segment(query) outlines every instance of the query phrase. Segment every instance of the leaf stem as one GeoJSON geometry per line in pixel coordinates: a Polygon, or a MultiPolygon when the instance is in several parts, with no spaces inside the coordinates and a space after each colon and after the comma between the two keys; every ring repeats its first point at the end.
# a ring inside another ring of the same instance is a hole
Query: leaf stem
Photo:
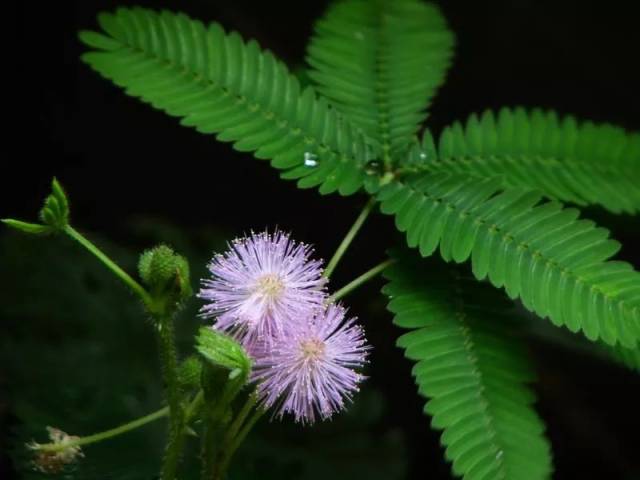
{"type": "MultiPolygon", "coordinates": [[[[221,454],[212,480],[223,480],[231,460],[237,449],[242,443],[257,421],[263,416],[266,411],[264,408],[258,407],[250,418],[225,447],[221,454]]],[[[250,407],[247,412],[250,411],[250,407]]]]}
{"type": "Polygon", "coordinates": [[[147,307],[151,305],[152,301],[151,297],[147,291],[127,273],[108,257],[97,247],[70,225],[64,225],[64,232],[70,237],[79,243],[102,262],[102,263],[138,295],[142,301],[147,307]]]}
{"type": "Polygon", "coordinates": [[[333,256],[330,260],[323,274],[326,278],[329,278],[335,269],[340,260],[348,248],[370,213],[375,203],[375,199],[371,198],[367,203],[355,221],[338,247],[333,256]]]}
{"type": "Polygon", "coordinates": [[[257,397],[254,392],[248,396],[248,397],[245,403],[241,409],[236,417],[231,424],[225,436],[224,445],[230,444],[230,443],[237,435],[243,423],[247,417],[251,410],[255,405],[257,401],[257,397]]]}
{"type": "Polygon", "coordinates": [[[388,259],[372,268],[356,278],[338,290],[328,298],[326,303],[329,304],[335,302],[348,294],[376,276],[393,263],[396,260],[388,259]]]}
{"type": "Polygon", "coordinates": [[[114,428],[101,432],[61,443],[55,443],[37,444],[36,449],[51,452],[56,452],[64,450],[71,447],[82,446],[102,441],[125,433],[134,430],[160,418],[167,416],[169,412],[169,407],[165,407],[154,412],[114,428]]]}

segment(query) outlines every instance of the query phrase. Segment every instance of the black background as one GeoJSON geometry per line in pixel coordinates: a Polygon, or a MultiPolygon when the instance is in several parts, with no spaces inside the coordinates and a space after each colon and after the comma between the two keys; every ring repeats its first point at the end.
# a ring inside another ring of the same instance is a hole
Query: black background
{"type": "MultiPolygon", "coordinates": [[[[83,48],[76,38],[76,30],[96,28],[95,15],[100,11],[133,4],[184,12],[205,21],[216,20],[278,54],[292,66],[301,66],[314,19],[322,13],[328,2],[179,0],[123,1],[71,1],[22,4],[19,40],[12,45],[20,61],[17,89],[16,133],[6,138],[5,148],[16,147],[3,158],[0,216],[33,218],[54,174],[63,182],[72,198],[74,224],[126,244],[128,221],[132,216],[158,217],[186,228],[219,227],[233,234],[277,225],[294,233],[295,238],[316,244],[319,255],[328,258],[364,202],[362,197],[321,196],[315,191],[299,191],[292,182],[281,181],[268,164],[234,152],[230,146],[177,125],[177,121],[125,95],[78,60],[83,48]]],[[[541,106],[595,121],[609,121],[633,130],[640,130],[638,49],[640,42],[638,2],[613,1],[521,1],[439,2],[458,39],[455,61],[445,84],[432,106],[428,124],[434,131],[475,111],[507,105],[541,106]]],[[[547,422],[555,454],[556,478],[640,478],[639,427],[640,384],[636,377],[620,369],[532,341],[539,374],[540,411],[547,422]]],[[[392,420],[410,437],[410,478],[448,478],[448,467],[442,463],[436,435],[429,430],[409,375],[409,365],[392,345],[396,332],[384,316],[370,334],[376,350],[371,381],[385,391],[395,411],[392,420]]],[[[356,247],[335,275],[335,287],[382,258],[385,247],[396,237],[389,219],[377,216],[366,226],[356,247]]],[[[595,208],[585,214],[604,223],[625,246],[620,256],[640,267],[640,220],[630,217],[612,217],[595,208]]],[[[379,288],[380,283],[369,286],[353,298],[352,309],[357,312],[379,288]]]]}

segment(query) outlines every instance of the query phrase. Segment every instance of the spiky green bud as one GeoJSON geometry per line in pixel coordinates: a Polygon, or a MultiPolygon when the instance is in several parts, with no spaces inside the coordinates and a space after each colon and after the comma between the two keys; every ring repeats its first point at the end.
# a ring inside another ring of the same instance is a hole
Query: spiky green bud
{"type": "Polygon", "coordinates": [[[181,303],[189,297],[192,293],[190,281],[189,265],[185,258],[177,254],[169,247],[165,245],[160,245],[143,253],[140,257],[138,267],[140,277],[154,298],[165,306],[174,306],[181,303]]]}
{"type": "Polygon", "coordinates": [[[47,234],[63,230],[69,223],[69,205],[67,197],[62,187],[55,177],[52,179],[51,193],[46,198],[43,206],[39,214],[42,224],[26,222],[10,218],[1,220],[6,225],[19,231],[31,234],[47,234]]]}
{"type": "Polygon", "coordinates": [[[55,177],[52,181],[52,192],[45,200],[44,205],[40,212],[40,218],[42,222],[56,230],[61,230],[69,224],[69,205],[67,197],[62,187],[55,177]]]}

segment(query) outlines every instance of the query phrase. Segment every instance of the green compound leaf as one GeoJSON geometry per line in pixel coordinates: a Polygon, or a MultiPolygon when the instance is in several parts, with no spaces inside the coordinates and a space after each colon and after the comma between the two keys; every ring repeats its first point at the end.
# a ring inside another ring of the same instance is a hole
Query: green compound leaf
{"type": "Polygon", "coordinates": [[[464,125],[458,122],[444,129],[440,137],[437,157],[431,155],[419,168],[423,170],[461,173],[479,178],[499,177],[504,187],[516,187],[538,190],[548,198],[581,205],[600,205],[614,213],[636,213],[640,211],[640,134],[626,132],[621,128],[606,124],[579,123],[571,115],[560,119],[556,113],[537,109],[529,112],[521,108],[511,109],[503,108],[497,115],[488,110],[480,115],[472,114],[464,125]]]}
{"type": "Polygon", "coordinates": [[[458,270],[433,261],[427,262],[414,255],[400,255],[400,261],[385,271],[384,275],[389,281],[382,291],[390,298],[388,309],[395,315],[394,324],[410,331],[399,338],[397,344],[405,350],[405,355],[416,363],[412,371],[421,394],[429,399],[423,411],[432,417],[432,427],[443,431],[441,442],[446,447],[445,456],[452,464],[454,474],[468,480],[539,480],[550,478],[552,470],[550,447],[544,436],[544,424],[533,409],[534,395],[525,384],[533,379],[526,352],[513,333],[508,311],[501,295],[489,286],[465,277],[458,270]]]}
{"type": "Polygon", "coordinates": [[[309,45],[307,59],[312,69],[308,75],[318,84],[318,90],[368,134],[379,141],[383,148],[383,157],[388,164],[393,154],[406,151],[426,116],[426,108],[443,81],[452,56],[454,37],[447,27],[446,22],[437,6],[414,0],[349,0],[335,3],[315,27],[316,32],[309,45]]]}
{"type": "Polygon", "coordinates": [[[445,261],[463,262],[471,257],[474,275],[479,279],[488,278],[494,286],[504,288],[511,299],[520,298],[526,308],[543,318],[548,317],[557,326],[563,325],[573,332],[581,331],[591,340],[601,339],[609,345],[622,344],[633,349],[640,337],[640,275],[629,263],[608,260],[621,246],[609,237],[609,232],[588,220],[578,220],[579,210],[565,208],[558,202],[541,202],[540,194],[518,190],[502,191],[499,180],[471,178],[467,176],[443,174],[423,174],[402,182],[395,181],[382,188],[378,196],[383,213],[395,215],[396,228],[406,233],[409,247],[418,247],[422,256],[430,256],[438,246],[445,261]]]}
{"type": "Polygon", "coordinates": [[[344,195],[352,194],[361,187],[365,178],[364,167],[371,158],[375,158],[375,142],[366,138],[361,131],[333,109],[310,88],[302,90],[298,81],[270,52],[261,50],[255,41],[246,42],[235,32],[227,34],[218,24],[205,25],[184,15],[136,8],[118,10],[115,14],[103,13],[98,17],[105,34],[83,31],[79,38],[89,46],[99,50],[83,54],[83,60],[102,75],[125,89],[127,94],[137,97],[172,116],[181,117],[181,124],[195,128],[202,133],[217,134],[218,140],[232,142],[238,151],[252,151],[257,158],[270,159],[273,166],[283,171],[282,178],[297,179],[300,188],[319,187],[321,193],[339,192],[344,195]]]}

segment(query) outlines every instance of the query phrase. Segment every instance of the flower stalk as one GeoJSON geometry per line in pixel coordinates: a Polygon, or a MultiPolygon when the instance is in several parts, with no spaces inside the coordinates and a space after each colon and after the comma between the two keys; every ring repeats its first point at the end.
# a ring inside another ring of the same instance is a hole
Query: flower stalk
{"type": "Polygon", "coordinates": [[[344,297],[372,279],[383,271],[389,266],[394,263],[394,259],[389,259],[380,263],[356,278],[344,286],[327,298],[327,304],[333,303],[344,297]]]}
{"type": "Polygon", "coordinates": [[[330,260],[324,272],[324,276],[328,278],[332,275],[339,262],[347,250],[357,234],[370,214],[375,203],[375,199],[372,197],[367,203],[347,233],[330,260]]]}

